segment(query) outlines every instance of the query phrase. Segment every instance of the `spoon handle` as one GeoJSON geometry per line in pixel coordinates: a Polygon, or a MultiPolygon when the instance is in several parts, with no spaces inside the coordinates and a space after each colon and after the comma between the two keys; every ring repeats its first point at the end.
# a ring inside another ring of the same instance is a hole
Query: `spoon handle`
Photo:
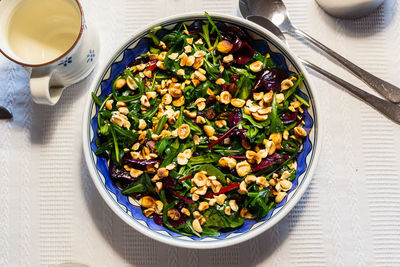
{"type": "Polygon", "coordinates": [[[309,41],[322,50],[335,59],[339,62],[350,71],[362,80],[368,85],[375,90],[384,97],[390,101],[394,103],[400,103],[400,88],[375,76],[372,74],[359,67],[345,58],[329,48],[324,45],[309,35],[296,27],[292,27],[288,32],[293,33],[309,41]]]}
{"type": "Polygon", "coordinates": [[[400,106],[397,105],[377,97],[364,91],[357,87],[349,83],[327,71],[317,66],[312,63],[302,59],[299,60],[306,66],[325,76],[340,85],[348,91],[370,105],[380,112],[385,115],[396,123],[400,124],[400,106]]]}

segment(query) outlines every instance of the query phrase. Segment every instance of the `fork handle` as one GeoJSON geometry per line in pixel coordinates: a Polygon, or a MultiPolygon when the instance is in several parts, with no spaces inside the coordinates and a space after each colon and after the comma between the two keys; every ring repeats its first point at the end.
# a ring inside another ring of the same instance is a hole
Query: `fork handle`
{"type": "Polygon", "coordinates": [[[372,74],[359,67],[331,49],[327,47],[306,33],[299,29],[293,26],[287,32],[292,33],[304,38],[316,46],[335,59],[351,72],[358,77],[363,81],[369,86],[391,102],[396,103],[400,103],[400,88],[375,76],[372,74]]]}
{"type": "Polygon", "coordinates": [[[302,59],[299,60],[306,66],[318,72],[340,85],[348,91],[370,105],[383,114],[395,122],[400,124],[400,106],[399,106],[388,101],[384,100],[366,92],[355,86],[349,83],[327,71],[317,66],[312,63],[302,59]]]}

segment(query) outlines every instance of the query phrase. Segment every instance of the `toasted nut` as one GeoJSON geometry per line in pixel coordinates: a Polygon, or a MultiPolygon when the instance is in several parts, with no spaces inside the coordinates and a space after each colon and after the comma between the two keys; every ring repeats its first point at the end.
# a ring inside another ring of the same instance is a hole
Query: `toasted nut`
{"type": "Polygon", "coordinates": [[[207,186],[203,186],[199,188],[194,192],[194,193],[198,195],[205,195],[207,192],[207,186]]]}
{"type": "Polygon", "coordinates": [[[188,162],[188,160],[184,154],[185,153],[179,153],[177,157],[177,163],[180,165],[186,165],[188,162]]]}
{"type": "Polygon", "coordinates": [[[115,84],[115,88],[118,89],[119,89],[125,86],[126,82],[126,80],[124,79],[120,79],[116,80],[115,84]]]}
{"type": "Polygon", "coordinates": [[[168,92],[173,98],[178,98],[182,96],[182,90],[178,88],[173,87],[169,89],[168,92]]]}
{"type": "Polygon", "coordinates": [[[186,54],[190,54],[192,51],[192,47],[189,45],[188,45],[184,47],[184,51],[186,54]]]}
{"type": "Polygon", "coordinates": [[[179,54],[177,53],[171,53],[168,57],[169,59],[174,60],[178,58],[179,54]]]}
{"type": "Polygon", "coordinates": [[[257,112],[257,110],[261,108],[261,107],[256,104],[251,104],[249,107],[249,111],[252,113],[257,112]]]}
{"type": "Polygon", "coordinates": [[[257,153],[251,150],[247,150],[246,153],[246,157],[249,163],[255,163],[256,161],[255,156],[256,158],[257,153]]]}
{"type": "Polygon", "coordinates": [[[286,79],[282,81],[281,84],[281,90],[282,92],[287,90],[293,86],[294,85],[293,81],[289,80],[290,79],[286,79]]]}
{"type": "Polygon", "coordinates": [[[245,149],[251,149],[251,145],[246,141],[248,140],[242,139],[241,144],[245,149]]]}
{"type": "Polygon", "coordinates": [[[171,95],[167,93],[168,94],[165,94],[162,98],[162,103],[166,104],[167,105],[171,104],[172,102],[172,97],[171,95]]]}
{"type": "Polygon", "coordinates": [[[155,204],[155,199],[150,196],[145,196],[141,198],[139,202],[140,205],[145,208],[152,208],[155,204]]]}
{"type": "Polygon", "coordinates": [[[218,163],[223,167],[229,167],[229,169],[233,169],[236,165],[236,159],[229,157],[223,157],[219,159],[218,163]]]}
{"type": "Polygon", "coordinates": [[[250,109],[248,107],[244,107],[243,111],[244,111],[245,114],[250,115],[251,115],[250,109]]]}
{"type": "Polygon", "coordinates": [[[209,203],[204,201],[202,202],[200,202],[198,208],[199,211],[203,211],[208,209],[209,207],[209,203]]]}
{"type": "Polygon", "coordinates": [[[136,66],[136,69],[139,71],[143,71],[145,69],[146,65],[144,64],[140,64],[136,66]]]}
{"type": "Polygon", "coordinates": [[[191,187],[193,188],[190,188],[190,193],[192,194],[199,188],[195,187],[191,187]]]}
{"type": "Polygon", "coordinates": [[[263,64],[261,61],[256,61],[252,63],[251,63],[249,67],[250,67],[250,70],[254,72],[258,72],[262,70],[263,64]]]}
{"type": "Polygon", "coordinates": [[[261,186],[264,187],[268,187],[269,184],[265,177],[259,176],[261,177],[257,177],[256,184],[261,186]]]}
{"type": "Polygon", "coordinates": [[[257,177],[254,175],[249,175],[247,176],[246,176],[245,180],[246,184],[250,184],[255,182],[257,181],[257,177]]]}
{"type": "Polygon", "coordinates": [[[185,100],[184,96],[181,96],[181,97],[173,101],[172,103],[175,107],[179,107],[183,105],[184,105],[185,101],[185,100]]]}
{"type": "Polygon", "coordinates": [[[185,73],[184,69],[178,69],[177,74],[179,76],[184,76],[185,74],[185,73]]]}
{"type": "Polygon", "coordinates": [[[224,57],[223,58],[223,63],[224,63],[228,64],[234,60],[233,56],[234,55],[230,54],[224,57]]]}
{"type": "Polygon", "coordinates": [[[187,61],[186,59],[185,65],[188,67],[193,66],[193,65],[195,61],[195,57],[193,55],[189,55],[191,56],[188,56],[187,61]]]}
{"type": "Polygon", "coordinates": [[[151,216],[155,211],[155,209],[153,208],[149,208],[145,210],[144,211],[144,215],[147,217],[151,216]]]}
{"type": "Polygon", "coordinates": [[[178,210],[174,208],[167,211],[167,216],[173,220],[175,221],[179,220],[181,216],[178,210]]]}
{"type": "Polygon", "coordinates": [[[200,81],[206,81],[206,79],[207,79],[205,75],[198,71],[195,71],[193,76],[200,81]]]}
{"type": "Polygon", "coordinates": [[[195,193],[192,193],[192,200],[194,201],[198,201],[199,199],[199,195],[195,193]]]}
{"type": "Polygon", "coordinates": [[[261,115],[257,112],[253,112],[252,115],[254,118],[255,119],[258,121],[264,121],[268,119],[268,114],[261,115]]]}
{"type": "Polygon", "coordinates": [[[224,213],[229,216],[231,213],[231,207],[230,206],[226,206],[224,210],[224,213]]]}
{"type": "Polygon", "coordinates": [[[158,193],[162,190],[163,184],[162,182],[156,182],[155,187],[156,192],[158,193]]]}
{"type": "Polygon", "coordinates": [[[286,129],[283,133],[283,138],[284,140],[288,140],[289,134],[289,133],[286,129]]]}
{"type": "Polygon", "coordinates": [[[276,95],[276,99],[277,103],[282,103],[284,100],[284,94],[281,93],[276,95]]]}
{"type": "Polygon", "coordinates": [[[240,217],[247,219],[253,219],[254,217],[248,210],[247,208],[243,208],[240,212],[240,217]]]}
{"type": "Polygon", "coordinates": [[[200,143],[200,137],[198,135],[194,135],[193,137],[193,141],[195,145],[199,145],[200,143]]]}
{"type": "Polygon", "coordinates": [[[227,124],[226,120],[217,120],[216,122],[215,120],[215,124],[218,128],[222,128],[226,126],[227,126],[227,124]]]}
{"type": "Polygon", "coordinates": [[[303,138],[307,136],[307,134],[305,130],[304,129],[304,128],[298,126],[294,128],[294,132],[296,136],[296,137],[301,138],[303,138]]]}
{"type": "Polygon", "coordinates": [[[159,69],[166,70],[167,68],[165,66],[163,61],[157,61],[156,65],[159,69]]]}
{"type": "Polygon", "coordinates": [[[193,212],[193,217],[196,219],[201,219],[199,218],[203,217],[200,212],[196,210],[196,211],[193,212]]]}
{"type": "Polygon", "coordinates": [[[231,94],[227,91],[223,91],[222,93],[221,91],[219,103],[220,102],[224,104],[228,104],[230,103],[232,98],[231,94]]]}
{"type": "Polygon", "coordinates": [[[183,152],[187,159],[190,159],[192,157],[192,153],[191,149],[187,149],[183,152]]]}
{"type": "Polygon", "coordinates": [[[241,194],[247,194],[248,190],[247,192],[247,185],[245,181],[242,181],[239,186],[239,188],[238,193],[241,194]]]}
{"type": "Polygon", "coordinates": [[[217,199],[213,198],[209,200],[209,206],[214,206],[216,204],[216,200],[217,199]]]}
{"type": "Polygon", "coordinates": [[[133,159],[139,159],[140,155],[140,153],[138,152],[131,152],[130,154],[133,159]]]}
{"type": "Polygon", "coordinates": [[[260,149],[257,153],[262,159],[266,158],[268,155],[268,150],[266,149],[260,149]]]}
{"type": "Polygon", "coordinates": [[[218,85],[222,85],[225,84],[225,80],[223,78],[219,78],[214,82],[218,85]]]}
{"type": "Polygon", "coordinates": [[[222,40],[224,41],[219,42],[217,46],[217,50],[222,53],[228,53],[232,50],[233,46],[233,44],[226,40],[222,40]]]}
{"type": "Polygon", "coordinates": [[[122,114],[127,115],[129,113],[129,109],[126,107],[121,107],[117,110],[122,114]]]}
{"type": "Polygon", "coordinates": [[[276,150],[276,146],[274,142],[267,139],[264,139],[263,145],[264,143],[265,147],[265,151],[266,150],[268,151],[268,155],[272,155],[276,150]]]}
{"type": "Polygon", "coordinates": [[[141,119],[139,119],[139,123],[138,126],[139,130],[144,130],[147,126],[147,124],[145,120],[141,119]]]}
{"type": "Polygon", "coordinates": [[[225,194],[220,194],[216,196],[213,197],[215,198],[218,205],[223,205],[227,197],[225,194]]]}
{"type": "Polygon", "coordinates": [[[193,42],[193,38],[188,38],[186,39],[187,43],[191,45],[193,42]]]}
{"type": "Polygon", "coordinates": [[[116,104],[116,108],[117,106],[118,108],[121,107],[126,107],[126,103],[122,101],[118,101],[116,104]]]}
{"type": "Polygon", "coordinates": [[[196,121],[197,124],[202,124],[206,123],[206,122],[205,118],[201,116],[197,116],[196,121]]]}
{"type": "Polygon", "coordinates": [[[231,104],[235,107],[236,107],[240,108],[244,106],[245,102],[244,100],[236,98],[235,98],[231,100],[231,104]]]}
{"type": "Polygon", "coordinates": [[[196,88],[200,83],[201,82],[197,79],[191,79],[191,83],[192,82],[194,87],[196,88]]]}
{"type": "Polygon", "coordinates": [[[273,99],[273,91],[269,91],[269,92],[264,94],[263,99],[264,103],[272,103],[273,99]]]}
{"type": "Polygon", "coordinates": [[[280,133],[271,133],[270,137],[268,138],[272,141],[273,141],[276,147],[276,149],[281,150],[282,148],[281,144],[282,138],[282,134],[280,133]]]}
{"type": "Polygon", "coordinates": [[[204,171],[199,171],[201,172],[197,172],[194,176],[192,180],[193,183],[198,187],[202,187],[206,185],[207,179],[206,172],[204,171]]]}
{"type": "Polygon", "coordinates": [[[114,102],[114,100],[110,99],[111,100],[107,100],[105,105],[108,110],[112,110],[112,106],[114,102]]]}
{"type": "MultiPolygon", "coordinates": [[[[194,69],[198,69],[202,66],[204,62],[204,58],[195,57],[195,58],[194,62],[192,66],[194,69]]],[[[199,80],[203,81],[202,80],[202,79],[199,78],[199,80]]]]}
{"type": "Polygon", "coordinates": [[[134,178],[137,178],[143,174],[143,171],[135,169],[131,169],[130,172],[130,176],[134,178]]]}
{"type": "Polygon", "coordinates": [[[178,136],[180,139],[184,139],[188,137],[190,134],[190,129],[189,125],[185,124],[181,124],[183,125],[179,126],[178,131],[178,136]]]}
{"type": "Polygon", "coordinates": [[[167,177],[169,175],[169,171],[165,168],[159,168],[157,171],[157,175],[161,178],[167,177]]]}
{"type": "Polygon", "coordinates": [[[253,95],[253,99],[256,101],[261,100],[263,98],[264,94],[264,92],[254,92],[253,95]]]}
{"type": "Polygon", "coordinates": [[[221,188],[222,190],[222,185],[219,181],[213,180],[211,183],[211,188],[214,193],[216,193],[220,192],[221,188]]]}
{"type": "Polygon", "coordinates": [[[145,107],[150,107],[150,103],[147,97],[148,96],[143,95],[140,99],[141,104],[145,107]]]}
{"type": "Polygon", "coordinates": [[[246,175],[251,171],[251,167],[250,165],[247,161],[244,161],[237,163],[236,168],[236,170],[238,174],[240,177],[244,177],[246,175]]]}
{"type": "Polygon", "coordinates": [[[188,58],[188,57],[186,53],[181,53],[183,54],[179,55],[180,62],[180,66],[182,67],[186,65],[188,58]]]}
{"type": "Polygon", "coordinates": [[[168,53],[164,51],[160,53],[157,58],[159,61],[164,61],[165,59],[166,53],[168,53]]]}
{"type": "Polygon", "coordinates": [[[184,110],[184,114],[190,118],[196,118],[197,114],[197,113],[196,111],[192,111],[192,112],[188,110],[184,110]]]}
{"type": "Polygon", "coordinates": [[[288,180],[281,180],[279,183],[282,191],[287,192],[285,191],[289,191],[292,187],[292,183],[288,180]]]}
{"type": "Polygon", "coordinates": [[[272,107],[268,107],[266,108],[261,108],[257,110],[257,113],[260,115],[267,115],[271,113],[272,109],[272,107]]]}
{"type": "Polygon", "coordinates": [[[288,179],[291,175],[289,171],[286,171],[282,173],[281,178],[282,179],[288,179]]]}
{"type": "Polygon", "coordinates": [[[286,196],[288,194],[285,192],[278,192],[278,193],[275,198],[275,202],[277,203],[281,203],[286,196]]]}
{"type": "Polygon", "coordinates": [[[181,211],[181,213],[185,214],[186,216],[190,216],[190,211],[186,208],[182,208],[181,211]]]}
{"type": "Polygon", "coordinates": [[[202,45],[203,43],[202,39],[200,38],[194,43],[197,45],[202,45]]]}
{"type": "Polygon", "coordinates": [[[192,223],[192,226],[195,231],[199,233],[202,233],[203,231],[203,230],[200,223],[199,219],[194,219],[192,223]]]}
{"type": "Polygon", "coordinates": [[[156,200],[158,201],[155,201],[154,210],[155,208],[155,213],[160,215],[162,214],[163,206],[164,208],[163,202],[160,201],[160,200],[156,200]]]}
{"type": "Polygon", "coordinates": [[[207,136],[211,137],[212,136],[215,134],[215,131],[213,127],[208,125],[204,125],[203,128],[203,129],[207,136]]]}
{"type": "Polygon", "coordinates": [[[201,111],[205,109],[206,105],[206,103],[204,102],[199,102],[198,104],[197,102],[197,107],[199,111],[201,111]]]}
{"type": "Polygon", "coordinates": [[[151,70],[147,70],[145,71],[144,72],[144,76],[148,77],[146,78],[151,78],[152,76],[152,71],[151,70]]]}
{"type": "Polygon", "coordinates": [[[230,200],[229,203],[229,205],[233,212],[234,210],[235,212],[238,211],[239,208],[236,202],[236,200],[230,200]]]}

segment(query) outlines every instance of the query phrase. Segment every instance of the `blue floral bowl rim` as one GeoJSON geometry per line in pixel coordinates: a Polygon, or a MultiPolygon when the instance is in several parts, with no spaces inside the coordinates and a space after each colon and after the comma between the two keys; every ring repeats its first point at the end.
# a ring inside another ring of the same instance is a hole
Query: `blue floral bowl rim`
{"type": "Polygon", "coordinates": [[[186,21],[200,19],[206,19],[204,12],[193,12],[180,14],[160,19],[133,34],[107,59],[94,80],[87,95],[87,100],[83,115],[82,127],[83,149],[85,160],[92,180],[100,194],[110,208],[116,214],[126,223],[141,233],[153,239],[166,244],[185,248],[206,249],[218,248],[230,246],[246,241],[257,236],[272,227],[288,214],[292,208],[296,205],[308,187],[314,174],[321,148],[321,142],[319,136],[321,129],[321,120],[318,120],[319,103],[318,91],[314,90],[308,72],[293,52],[292,53],[283,42],[270,32],[262,27],[250,21],[234,16],[218,13],[209,13],[209,15],[217,20],[239,25],[245,28],[255,32],[277,47],[297,70],[304,75],[304,82],[313,101],[312,109],[313,107],[314,123],[313,127],[314,135],[314,141],[309,164],[305,172],[302,183],[298,185],[295,193],[276,215],[267,220],[261,225],[248,231],[226,239],[206,241],[188,240],[177,239],[157,232],[138,222],[127,213],[122,210],[111,195],[98,177],[98,171],[91,158],[91,150],[90,125],[91,119],[89,115],[93,107],[94,103],[90,94],[96,91],[100,85],[108,69],[129,46],[132,43],[138,40],[151,29],[157,26],[186,21]]]}

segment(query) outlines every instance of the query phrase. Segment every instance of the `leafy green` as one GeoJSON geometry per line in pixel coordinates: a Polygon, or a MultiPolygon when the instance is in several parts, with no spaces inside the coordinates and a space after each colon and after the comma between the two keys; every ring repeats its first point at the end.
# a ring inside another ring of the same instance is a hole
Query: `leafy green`
{"type": "Polygon", "coordinates": [[[283,126],[284,127],[282,122],[278,115],[278,104],[276,98],[276,93],[274,93],[274,95],[272,103],[272,109],[270,114],[269,117],[271,121],[270,131],[274,133],[280,132],[283,130],[283,126]]]}
{"type": "Polygon", "coordinates": [[[205,165],[201,165],[201,168],[200,166],[199,171],[206,171],[208,176],[213,176],[217,177],[217,178],[220,182],[225,184],[226,182],[225,175],[218,169],[212,165],[210,164],[203,164],[205,165]]]}

